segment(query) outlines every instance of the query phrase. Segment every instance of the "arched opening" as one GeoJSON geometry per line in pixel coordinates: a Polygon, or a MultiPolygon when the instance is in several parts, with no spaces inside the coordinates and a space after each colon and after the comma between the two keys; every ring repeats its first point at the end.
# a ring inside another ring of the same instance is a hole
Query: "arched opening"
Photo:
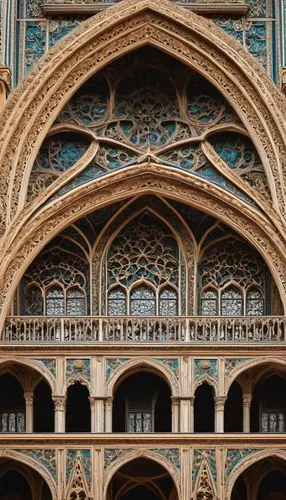
{"type": "Polygon", "coordinates": [[[37,385],[34,391],[33,406],[34,424],[33,428],[34,432],[54,432],[54,406],[51,394],[51,390],[48,384],[42,379],[37,385]]]}
{"type": "Polygon", "coordinates": [[[274,433],[285,432],[286,428],[286,400],[285,396],[286,390],[286,382],[283,376],[278,374],[270,375],[268,374],[267,378],[263,377],[256,384],[253,392],[251,406],[251,432],[267,432],[274,433]]]}
{"type": "Polygon", "coordinates": [[[23,463],[10,459],[0,459],[0,500],[32,500],[36,499],[43,500],[52,500],[52,495],[49,486],[40,474],[35,470],[23,463]]]}
{"type": "Polygon", "coordinates": [[[1,432],[25,432],[25,404],[23,388],[16,378],[11,373],[7,373],[0,376],[0,426],[1,432]]]}
{"type": "Polygon", "coordinates": [[[212,387],[206,381],[197,388],[195,392],[194,407],[194,432],[214,432],[214,392],[212,387]]]}
{"type": "Polygon", "coordinates": [[[89,397],[89,391],[87,387],[78,382],[70,386],[67,391],[66,418],[66,432],[91,432],[91,415],[89,397]]]}
{"type": "Polygon", "coordinates": [[[140,372],[129,376],[122,381],[116,390],[113,403],[113,432],[133,432],[137,433],[146,432],[171,432],[171,392],[169,387],[163,379],[152,373],[144,372],[140,372]]]}
{"type": "Polygon", "coordinates": [[[169,500],[178,500],[177,489],[171,476],[162,465],[152,460],[144,458],[137,458],[125,464],[115,473],[110,482],[108,487],[107,496],[108,500],[169,500]]]}
{"type": "Polygon", "coordinates": [[[282,500],[286,498],[286,464],[284,460],[276,457],[267,457],[267,458],[260,460],[249,467],[238,477],[234,485],[231,496],[231,500],[251,500],[255,498],[257,500],[282,500]]]}
{"type": "Polygon", "coordinates": [[[242,390],[240,384],[234,380],[228,392],[227,399],[225,403],[224,412],[224,432],[243,432],[243,407],[242,390]]]}

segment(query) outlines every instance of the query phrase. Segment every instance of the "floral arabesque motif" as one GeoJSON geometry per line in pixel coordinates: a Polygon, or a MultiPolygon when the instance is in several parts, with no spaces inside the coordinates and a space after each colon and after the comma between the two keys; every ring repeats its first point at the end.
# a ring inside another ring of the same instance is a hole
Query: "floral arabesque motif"
{"type": "Polygon", "coordinates": [[[55,480],[57,476],[56,457],[56,449],[18,449],[14,451],[16,451],[30,457],[36,461],[44,467],[51,475],[55,480]]]}
{"type": "Polygon", "coordinates": [[[177,244],[173,236],[165,225],[161,223],[152,214],[144,212],[129,224],[115,239],[108,253],[107,267],[108,285],[120,284],[128,287],[142,278],[152,283],[157,287],[165,283],[171,283],[178,287],[178,280],[179,252],[177,244]]]}

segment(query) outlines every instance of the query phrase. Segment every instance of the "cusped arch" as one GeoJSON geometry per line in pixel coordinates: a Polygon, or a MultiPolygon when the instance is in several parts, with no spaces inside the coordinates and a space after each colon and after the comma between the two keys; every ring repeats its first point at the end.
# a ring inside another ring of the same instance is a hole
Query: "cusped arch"
{"type": "Polygon", "coordinates": [[[124,465],[138,458],[145,458],[155,462],[161,465],[170,475],[174,482],[177,493],[179,499],[180,497],[180,481],[178,469],[164,456],[150,450],[146,450],[138,449],[127,453],[115,460],[105,472],[104,483],[104,498],[106,498],[107,490],[111,480],[115,473],[124,465]]]}
{"type": "Polygon", "coordinates": [[[9,356],[10,357],[5,357],[0,360],[0,372],[3,365],[8,365],[15,364],[19,366],[24,366],[33,369],[43,378],[45,382],[47,382],[50,388],[52,393],[56,393],[56,381],[50,371],[46,368],[44,364],[36,360],[21,357],[20,360],[17,356],[13,357],[9,356]]]}
{"type": "Polygon", "coordinates": [[[252,465],[264,459],[273,457],[283,459],[286,463],[286,452],[278,449],[272,449],[271,448],[263,450],[252,453],[239,462],[239,463],[232,471],[230,475],[226,484],[225,491],[225,500],[231,500],[232,491],[236,481],[241,474],[252,465]]]}
{"type": "Polygon", "coordinates": [[[1,168],[2,209],[7,203],[6,221],[2,220],[2,229],[22,209],[29,175],[38,150],[55,117],[71,96],[92,74],[119,57],[143,45],[152,45],[180,60],[210,80],[227,99],[243,121],[264,161],[275,208],[284,211],[283,176],[283,163],[285,159],[285,126],[283,118],[284,99],[268,78],[266,73],[238,43],[208,20],[191,12],[184,11],[166,0],[141,0],[135,3],[123,0],[106,12],[102,12],[84,22],[75,30],[49,51],[9,100],[2,114],[3,130],[0,138],[1,148],[1,168]]]}
{"type": "MultiPolygon", "coordinates": [[[[186,281],[195,285],[194,273],[195,273],[196,244],[195,239],[190,229],[186,223],[176,210],[163,199],[148,196],[144,196],[128,202],[122,207],[112,216],[98,236],[93,249],[92,266],[93,276],[100,276],[101,286],[105,281],[101,271],[105,266],[106,256],[114,240],[127,225],[146,210],[152,214],[168,227],[175,240],[182,255],[186,269],[186,281]]],[[[102,291],[102,286],[98,287],[94,281],[92,293],[93,299],[93,312],[97,314],[102,310],[102,305],[100,302],[105,294],[102,291]]],[[[187,294],[187,304],[184,304],[184,313],[186,309],[190,315],[193,312],[195,307],[195,297],[194,288],[189,287],[187,294]]]]}
{"type": "Polygon", "coordinates": [[[110,377],[106,385],[106,396],[112,398],[118,385],[129,376],[140,371],[147,371],[158,376],[164,380],[170,388],[172,397],[178,397],[180,394],[180,385],[178,380],[173,371],[156,359],[151,359],[147,357],[139,357],[125,361],[110,377]]]}
{"type": "Polygon", "coordinates": [[[45,467],[43,466],[37,461],[30,456],[21,453],[13,450],[3,449],[0,452],[0,459],[9,459],[14,460],[18,463],[23,464],[28,466],[39,474],[45,481],[49,487],[52,496],[52,500],[57,500],[56,484],[54,479],[45,467]]]}
{"type": "Polygon", "coordinates": [[[270,356],[266,356],[264,357],[251,359],[241,363],[229,373],[225,383],[225,394],[227,394],[233,382],[241,375],[245,373],[249,370],[256,367],[261,365],[274,364],[279,365],[286,369],[286,360],[282,358],[270,356]]]}
{"type": "Polygon", "coordinates": [[[8,312],[17,284],[30,264],[50,240],[62,230],[75,221],[93,211],[118,201],[127,199],[131,196],[146,194],[167,197],[198,209],[217,218],[228,225],[255,247],[267,264],[279,290],[281,299],[286,310],[286,257],[284,245],[271,224],[263,216],[229,194],[199,178],[188,176],[183,172],[170,169],[166,173],[158,164],[142,164],[140,171],[136,168],[113,173],[109,178],[102,178],[86,185],[39,211],[21,229],[17,234],[11,233],[4,243],[0,272],[2,277],[0,285],[0,307],[2,311],[2,323],[8,312]]]}
{"type": "Polygon", "coordinates": [[[194,394],[199,387],[205,383],[209,385],[211,388],[213,392],[213,396],[215,397],[218,396],[218,386],[217,381],[213,378],[206,374],[198,379],[194,384],[193,388],[194,394]]]}

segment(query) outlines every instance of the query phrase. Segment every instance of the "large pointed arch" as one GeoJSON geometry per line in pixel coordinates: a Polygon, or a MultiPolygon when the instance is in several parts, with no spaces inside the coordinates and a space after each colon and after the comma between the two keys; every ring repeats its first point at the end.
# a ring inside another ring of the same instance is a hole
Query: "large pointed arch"
{"type": "Polygon", "coordinates": [[[252,244],[262,256],[267,264],[279,289],[282,301],[286,310],[286,259],[283,242],[278,238],[270,223],[256,212],[254,218],[254,211],[244,203],[233,199],[232,195],[227,195],[225,201],[221,195],[222,189],[210,185],[205,181],[198,178],[190,178],[186,173],[170,169],[167,174],[165,169],[155,164],[142,164],[139,172],[137,168],[117,172],[109,176],[83,186],[71,194],[60,199],[56,203],[41,210],[18,232],[17,237],[7,243],[6,252],[2,261],[1,271],[2,279],[0,283],[0,306],[2,310],[2,323],[7,312],[17,285],[23,274],[29,265],[49,241],[62,230],[74,221],[91,212],[117,201],[144,194],[152,194],[170,198],[213,215],[230,226],[252,244]]]}
{"type": "Polygon", "coordinates": [[[245,125],[262,158],[272,193],[273,205],[277,210],[284,211],[283,178],[283,163],[286,159],[285,134],[283,115],[285,101],[268,78],[265,72],[238,43],[207,20],[195,14],[181,9],[165,0],[143,0],[131,2],[124,0],[107,11],[103,12],[82,23],[80,27],[64,39],[44,57],[10,98],[2,114],[3,130],[0,137],[1,151],[1,211],[5,218],[2,228],[21,212],[24,202],[24,195],[30,171],[39,148],[57,114],[70,97],[90,76],[115,59],[143,45],[150,44],[168,53],[198,71],[215,85],[231,104],[245,125]]]}

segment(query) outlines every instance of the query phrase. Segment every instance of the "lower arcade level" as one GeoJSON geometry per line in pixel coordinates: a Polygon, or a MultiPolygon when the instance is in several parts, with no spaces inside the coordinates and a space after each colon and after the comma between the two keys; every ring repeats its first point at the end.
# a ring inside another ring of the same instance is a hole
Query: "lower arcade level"
{"type": "Polygon", "coordinates": [[[285,479],[286,383],[285,378],[286,366],[283,346],[252,345],[222,346],[185,346],[165,344],[165,345],[98,346],[86,345],[45,345],[44,352],[42,346],[29,344],[17,348],[17,355],[13,345],[3,347],[0,368],[0,500],[104,500],[188,500],[281,500],[286,497],[285,479]]]}

